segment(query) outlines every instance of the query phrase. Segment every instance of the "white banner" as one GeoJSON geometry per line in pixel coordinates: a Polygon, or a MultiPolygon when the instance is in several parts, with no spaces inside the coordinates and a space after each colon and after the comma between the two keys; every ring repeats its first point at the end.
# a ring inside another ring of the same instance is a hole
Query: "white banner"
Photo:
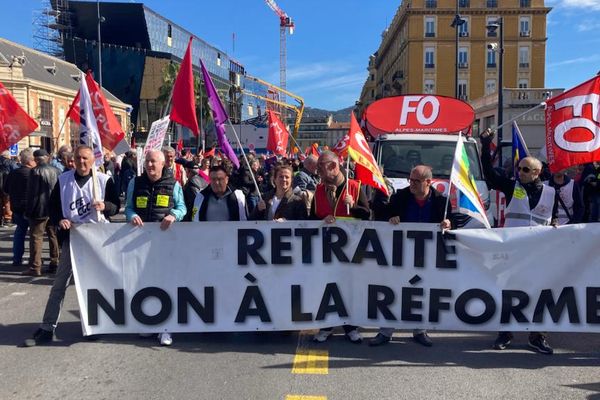
{"type": "Polygon", "coordinates": [[[600,233],[600,223],[568,226],[455,231],[444,239],[435,224],[401,224],[397,226],[382,222],[343,221],[331,226],[316,220],[283,223],[263,222],[176,223],[168,231],[160,231],[158,223],[148,223],[139,229],[127,224],[86,224],[73,229],[71,236],[72,258],[84,334],[155,332],[198,332],[221,331],[298,330],[349,324],[374,327],[419,328],[436,330],[600,332],[600,247],[596,244],[600,233]]]}
{"type": "Polygon", "coordinates": [[[168,115],[163,118],[155,121],[152,123],[146,142],[144,149],[144,156],[151,150],[160,150],[163,144],[164,140],[170,121],[170,115],[168,115]]]}

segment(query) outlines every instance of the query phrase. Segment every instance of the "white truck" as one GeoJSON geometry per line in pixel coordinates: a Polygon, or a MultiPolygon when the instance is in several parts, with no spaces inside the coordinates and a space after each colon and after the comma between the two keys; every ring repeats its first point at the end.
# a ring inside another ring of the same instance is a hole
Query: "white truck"
{"type": "MultiPolygon", "coordinates": [[[[463,133],[470,131],[474,116],[472,108],[467,104],[458,100],[441,96],[423,95],[412,95],[387,98],[372,103],[366,110],[363,118],[365,122],[367,132],[374,137],[373,146],[373,153],[381,168],[385,177],[390,181],[396,190],[407,187],[411,169],[416,165],[423,164],[432,167],[434,182],[432,187],[448,196],[449,182],[457,141],[459,137],[463,140],[480,197],[488,215],[488,220],[493,224],[490,196],[490,192],[485,182],[482,170],[478,145],[475,139],[463,133]]],[[[456,219],[460,227],[484,227],[481,223],[465,215],[458,214],[456,219]]],[[[450,189],[450,198],[456,213],[456,190],[450,189]]]]}

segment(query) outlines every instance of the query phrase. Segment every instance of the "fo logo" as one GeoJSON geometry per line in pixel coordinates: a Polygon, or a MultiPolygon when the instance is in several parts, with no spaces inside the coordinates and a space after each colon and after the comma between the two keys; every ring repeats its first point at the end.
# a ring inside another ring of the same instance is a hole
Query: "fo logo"
{"type": "Polygon", "coordinates": [[[600,128],[597,124],[600,118],[599,109],[600,99],[600,95],[594,93],[580,96],[576,96],[559,101],[555,105],[555,109],[558,110],[567,107],[572,107],[573,118],[564,121],[557,125],[554,131],[554,140],[557,146],[564,150],[572,152],[592,152],[600,148],[600,128]],[[582,141],[574,142],[567,139],[566,134],[573,129],[586,129],[592,133],[592,138],[586,141],[582,141]],[[582,116],[583,107],[589,103],[592,107],[592,120],[582,116]]]}

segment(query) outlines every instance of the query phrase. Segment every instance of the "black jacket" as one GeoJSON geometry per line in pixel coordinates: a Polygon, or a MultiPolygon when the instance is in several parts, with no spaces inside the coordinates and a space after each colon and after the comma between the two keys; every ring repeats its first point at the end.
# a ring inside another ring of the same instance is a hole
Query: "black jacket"
{"type": "Polygon", "coordinates": [[[9,196],[12,211],[20,214],[24,214],[27,206],[28,196],[28,183],[32,168],[23,166],[10,172],[4,183],[4,190],[9,196]]]}
{"type": "MultiPolygon", "coordinates": [[[[226,194],[227,206],[229,213],[229,221],[240,221],[240,212],[237,198],[232,189],[228,187],[226,194]]],[[[198,211],[198,221],[206,221],[209,198],[210,196],[214,196],[211,186],[210,185],[200,192],[204,197],[204,199],[198,211]]]]}
{"type": "Polygon", "coordinates": [[[193,205],[195,200],[196,194],[206,187],[206,183],[203,178],[198,175],[194,175],[190,178],[189,178],[183,188],[183,192],[184,200],[187,210],[187,212],[183,220],[188,222],[192,220],[193,205]]]}
{"type": "MultiPolygon", "coordinates": [[[[386,221],[395,216],[400,217],[400,222],[407,222],[407,218],[406,214],[411,198],[414,199],[414,195],[410,192],[410,188],[408,187],[398,191],[391,196],[385,212],[378,214],[378,220],[384,220],[386,221]]],[[[444,218],[445,210],[447,210],[446,214],[446,218],[451,219],[451,206],[448,202],[448,208],[446,209],[447,198],[442,194],[433,188],[431,186],[430,191],[431,206],[429,220],[430,223],[440,223],[444,218]]]]}
{"type": "Polygon", "coordinates": [[[50,213],[49,205],[50,201],[50,195],[58,180],[59,170],[49,164],[40,164],[31,170],[27,191],[28,197],[27,206],[25,212],[25,216],[32,219],[41,219],[49,217],[50,213]]]}
{"type": "MultiPolygon", "coordinates": [[[[282,199],[275,213],[273,218],[276,219],[282,218],[286,220],[304,220],[308,218],[308,211],[305,203],[301,196],[294,194],[292,190],[289,190],[282,199]]],[[[272,191],[265,194],[263,198],[267,206],[265,210],[261,211],[260,212],[256,206],[251,214],[249,220],[267,220],[270,208],[271,208],[271,201],[275,195],[275,191],[272,191]]]]}

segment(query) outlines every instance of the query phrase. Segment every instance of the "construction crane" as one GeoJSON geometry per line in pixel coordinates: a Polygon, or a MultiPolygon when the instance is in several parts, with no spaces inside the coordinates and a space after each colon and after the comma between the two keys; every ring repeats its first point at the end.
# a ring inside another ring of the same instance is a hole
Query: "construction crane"
{"type": "MultiPolygon", "coordinates": [[[[294,32],[295,25],[291,18],[278,6],[274,0],[265,0],[268,6],[279,16],[280,22],[280,88],[286,91],[286,63],[287,55],[286,32],[289,28],[290,36],[294,32]]],[[[285,104],[285,93],[280,100],[285,104]]]]}

